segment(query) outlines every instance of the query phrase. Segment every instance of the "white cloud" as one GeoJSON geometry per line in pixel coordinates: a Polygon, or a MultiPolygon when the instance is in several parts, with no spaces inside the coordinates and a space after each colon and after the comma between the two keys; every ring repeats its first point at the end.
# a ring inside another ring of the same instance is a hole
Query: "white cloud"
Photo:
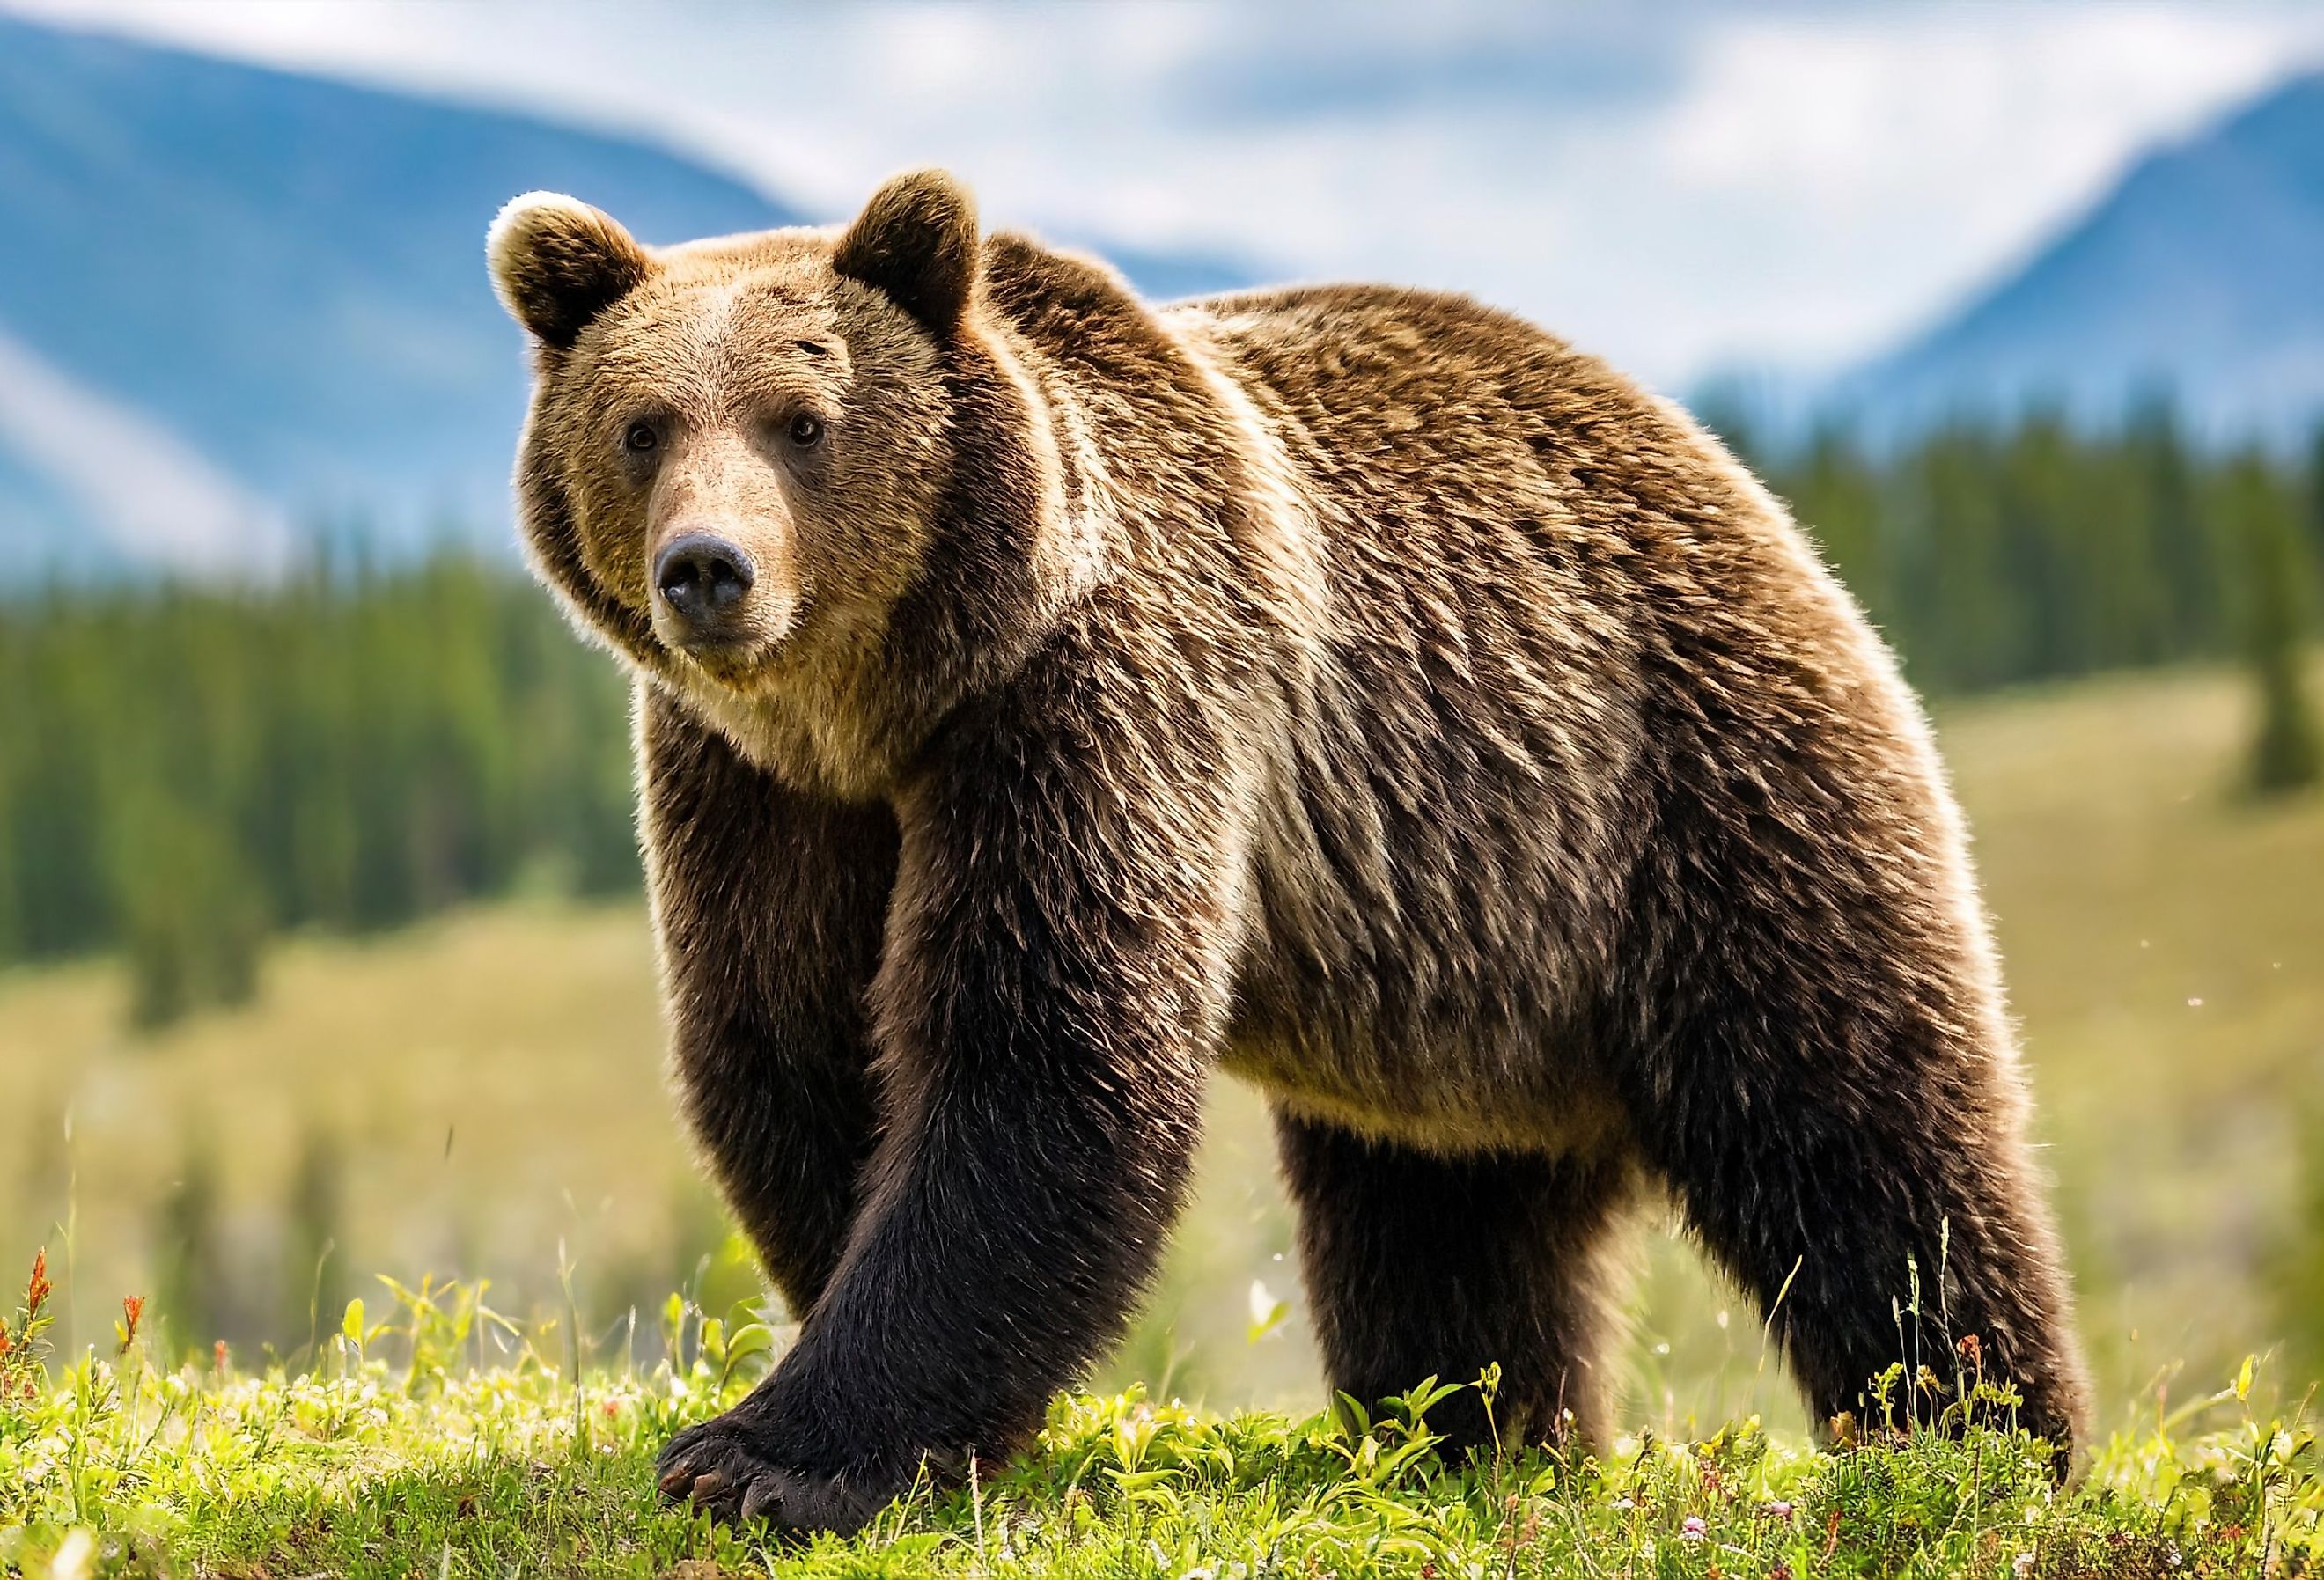
{"type": "Polygon", "coordinates": [[[2213,7],[2201,10],[2117,5],[2031,8],[1968,14],[1950,10],[1803,26],[1796,20],[1741,20],[1711,29],[1696,50],[1688,88],[1661,123],[1658,155],[1665,189],[1743,223],[1753,214],[1781,217],[1792,234],[1753,252],[1781,269],[1760,281],[1757,338],[1839,356],[1893,337],[2034,245],[2158,141],[2174,138],[2285,72],[2300,54],[2298,18],[2213,7]]]}
{"type": "Polygon", "coordinates": [[[262,576],[286,567],[292,543],[289,525],[276,507],[249,494],[166,429],[83,386],[9,336],[0,331],[0,446],[72,503],[127,551],[133,562],[198,575],[262,576]]]}
{"type": "Polygon", "coordinates": [[[888,171],[940,162],[968,174],[995,219],[1139,243],[1235,252],[1290,275],[1388,278],[1469,290],[1525,312],[1669,386],[1734,359],[1826,366],[1875,351],[2030,246],[2137,153],[2324,53],[2324,7],[2296,1],[1837,5],[1591,3],[1550,8],[1474,0],[1429,8],[1232,3],[778,7],[683,0],[650,6],[512,0],[480,6],[342,0],[327,6],[260,0],[0,0],[263,60],[499,100],[650,133],[717,159],[823,215],[843,215],[888,171]]]}

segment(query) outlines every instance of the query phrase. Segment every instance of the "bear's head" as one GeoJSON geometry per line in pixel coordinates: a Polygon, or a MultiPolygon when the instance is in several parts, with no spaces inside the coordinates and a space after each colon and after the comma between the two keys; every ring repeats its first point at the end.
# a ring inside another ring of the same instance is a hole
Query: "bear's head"
{"type": "Polygon", "coordinates": [[[1038,395],[988,325],[979,301],[982,245],[972,199],[941,171],[893,179],[840,231],[794,229],[650,249],[603,212],[566,196],[532,193],[509,203],[491,229],[487,251],[496,292],[533,341],[536,386],[517,482],[535,566],[596,633],[761,757],[784,754],[777,736],[813,735],[826,780],[859,776],[837,757],[896,747],[898,698],[929,698],[931,676],[898,671],[937,645],[986,653],[1007,634],[964,628],[977,612],[1021,630],[1022,619],[998,614],[1010,577],[1030,579],[1029,554],[1010,551],[1055,513],[1056,467],[1038,395]],[[984,586],[946,590],[930,585],[959,571],[961,531],[973,531],[984,586]]]}

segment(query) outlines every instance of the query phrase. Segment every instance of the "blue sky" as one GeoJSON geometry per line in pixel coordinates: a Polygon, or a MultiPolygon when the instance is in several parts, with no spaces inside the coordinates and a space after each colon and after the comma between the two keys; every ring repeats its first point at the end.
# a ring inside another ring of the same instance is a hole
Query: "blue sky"
{"type": "Polygon", "coordinates": [[[1737,363],[1821,371],[1882,349],[2024,254],[2155,141],[2181,134],[2292,72],[2324,65],[2324,5],[2313,0],[2052,0],[2046,4],[1601,4],[1257,5],[1210,0],[825,7],[677,0],[621,5],[603,0],[0,0],[18,11],[286,65],[526,107],[634,131],[712,159],[822,214],[844,215],[883,173],[910,163],[946,163],[971,178],[991,220],[1238,255],[1268,276],[1380,278],[1463,289],[1523,312],[1673,390],[1737,363]]]}

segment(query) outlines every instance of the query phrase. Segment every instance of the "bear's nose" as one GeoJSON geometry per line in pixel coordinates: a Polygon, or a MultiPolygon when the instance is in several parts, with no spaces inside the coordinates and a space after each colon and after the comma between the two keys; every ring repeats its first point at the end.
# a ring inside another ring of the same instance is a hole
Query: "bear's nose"
{"type": "Polygon", "coordinates": [[[661,550],[654,563],[654,581],[660,596],[672,613],[687,624],[700,626],[716,622],[732,613],[752,587],[756,574],[752,560],[737,545],[709,532],[691,532],[678,537],[661,550]]]}

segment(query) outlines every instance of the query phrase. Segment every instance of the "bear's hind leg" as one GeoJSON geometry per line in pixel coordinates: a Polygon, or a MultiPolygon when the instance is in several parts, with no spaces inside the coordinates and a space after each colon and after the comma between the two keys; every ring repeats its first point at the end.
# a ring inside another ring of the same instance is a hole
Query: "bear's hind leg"
{"type": "Polygon", "coordinates": [[[1303,1270],[1330,1386],[1370,1405],[1434,1376],[1445,1384],[1468,1384],[1496,1362],[1502,1376],[1489,1422],[1477,1390],[1455,1393],[1430,1410],[1428,1423],[1457,1449],[1512,1446],[1578,1434],[1584,1441],[1605,1442],[1619,1276],[1609,1265],[1633,1178],[1628,1164],[1510,1154],[1438,1157],[1277,1111],[1275,1120],[1286,1180],[1299,1214],[1303,1270]]]}
{"type": "Polygon", "coordinates": [[[2016,1420],[2053,1445],[2062,1471],[2085,1416],[2084,1381],[2070,1328],[2070,1299],[2034,1174],[2023,1150],[2013,1073],[1982,1050],[1906,1028],[1872,1058],[1854,1062],[1827,1052],[1821,1071],[1727,1049],[1677,1062],[1670,1089],[1637,1107],[1637,1129],[1651,1162],[1669,1179],[1689,1223],[1713,1257],[1757,1299],[1821,1422],[1849,1413],[1868,1427],[1880,1424],[1867,1385],[1894,1363],[1904,1370],[1887,1399],[1895,1418],[1934,1419],[1952,1401],[1956,1378],[2012,1382],[2024,1400],[2016,1420]],[[1939,1387],[1914,1386],[1924,1367],[1939,1387]]]}

